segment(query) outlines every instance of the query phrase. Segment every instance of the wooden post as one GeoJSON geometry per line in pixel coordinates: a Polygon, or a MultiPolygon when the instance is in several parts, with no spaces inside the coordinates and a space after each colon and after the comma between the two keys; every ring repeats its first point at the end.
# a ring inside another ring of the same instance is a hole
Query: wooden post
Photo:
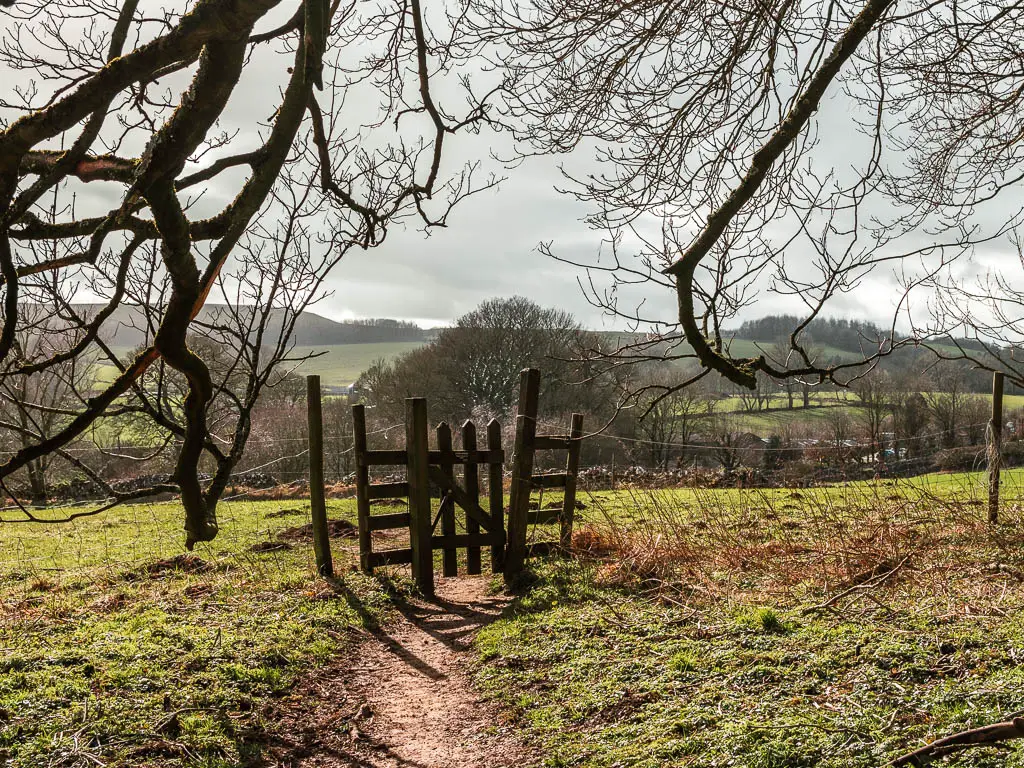
{"type": "Polygon", "coordinates": [[[533,468],[536,419],[538,410],[540,373],[537,369],[524,369],[521,373],[518,409],[508,521],[508,540],[504,565],[504,574],[507,582],[523,571],[526,555],[527,523],[533,468]]]}
{"type": "Polygon", "coordinates": [[[429,458],[427,408],[426,400],[422,398],[407,398],[406,403],[406,430],[407,472],[410,519],[410,545],[412,552],[412,572],[414,583],[424,595],[434,596],[433,564],[433,556],[431,540],[431,501],[428,474],[429,458]]]}
{"type": "Polygon", "coordinates": [[[560,519],[560,545],[563,550],[571,549],[576,498],[577,482],[582,435],[583,431],[583,414],[573,413],[571,418],[570,441],[567,453],[566,466],[566,481],[563,502],[563,507],[560,519]]]}
{"type": "Polygon", "coordinates": [[[1004,374],[996,371],[993,375],[992,402],[992,413],[990,427],[990,439],[988,469],[989,477],[989,492],[988,519],[990,523],[998,523],[999,507],[1001,459],[1001,446],[1003,414],[1002,410],[1003,400],[1004,374]]]}
{"type": "Polygon", "coordinates": [[[367,442],[365,416],[365,409],[362,404],[352,406],[354,434],[354,448],[356,468],[357,511],[360,565],[361,571],[372,574],[373,568],[371,560],[372,542],[370,527],[369,476],[369,467],[366,462],[367,442]]]}
{"type": "Polygon", "coordinates": [[[492,534],[496,537],[491,549],[491,561],[492,573],[502,572],[504,565],[504,554],[505,548],[504,541],[498,541],[499,533],[504,534],[505,530],[504,522],[505,518],[503,482],[503,463],[493,459],[494,453],[502,448],[502,434],[501,425],[495,418],[488,423],[487,436],[487,442],[488,450],[492,452],[492,459],[488,466],[488,481],[489,507],[492,523],[492,534]]]}
{"type": "MultiPolygon", "coordinates": [[[[470,499],[475,503],[479,504],[479,491],[478,466],[475,461],[471,461],[473,453],[477,451],[477,441],[476,428],[472,421],[466,420],[462,426],[461,431],[462,444],[463,450],[467,452],[467,462],[464,466],[463,478],[466,491],[470,499]]],[[[467,548],[467,573],[472,575],[481,574],[481,547],[472,545],[467,548]]],[[[476,519],[466,514],[466,531],[468,535],[472,536],[480,533],[480,525],[476,519]]]]}
{"type": "MultiPolygon", "coordinates": [[[[441,491],[442,502],[441,517],[442,534],[447,540],[443,548],[443,575],[447,577],[457,576],[457,550],[452,542],[456,533],[455,512],[455,504],[453,499],[447,497],[447,492],[441,491]]],[[[451,427],[445,422],[441,422],[436,429],[437,443],[438,450],[441,455],[440,466],[443,473],[450,479],[454,479],[454,467],[452,459],[453,444],[451,427]]]]}
{"type": "Polygon", "coordinates": [[[320,377],[316,375],[307,375],[307,386],[308,446],[310,497],[314,553],[318,573],[325,577],[333,576],[333,565],[331,556],[324,486],[323,455],[323,432],[322,425],[320,377]]]}

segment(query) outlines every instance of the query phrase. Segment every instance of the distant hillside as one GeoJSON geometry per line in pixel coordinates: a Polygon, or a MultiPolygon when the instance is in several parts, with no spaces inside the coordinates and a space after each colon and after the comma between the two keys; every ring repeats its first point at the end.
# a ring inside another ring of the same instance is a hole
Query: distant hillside
{"type": "MultiPolygon", "coordinates": [[[[369,319],[338,322],[307,311],[296,322],[292,340],[298,346],[330,346],[346,344],[370,344],[404,342],[421,343],[427,339],[424,330],[413,323],[390,319],[369,319]]],[[[105,342],[119,348],[133,348],[142,344],[146,337],[142,322],[143,317],[138,308],[127,306],[118,308],[107,321],[101,334],[105,342]]],[[[212,322],[225,311],[223,305],[207,305],[200,313],[197,319],[201,322],[212,322]]],[[[268,329],[271,336],[277,336],[284,315],[279,311],[272,320],[268,329]]],[[[82,312],[99,309],[100,305],[80,304],[75,307],[82,312]]]]}
{"type": "MultiPolygon", "coordinates": [[[[808,346],[819,345],[853,353],[871,351],[890,336],[890,329],[865,321],[837,318],[816,318],[808,325],[803,334],[803,338],[808,346]]],[[[736,329],[725,334],[737,339],[756,342],[763,346],[770,345],[780,340],[788,340],[790,334],[800,321],[797,317],[786,315],[769,315],[755,320],[745,321],[736,329]]],[[[952,339],[932,338],[930,344],[939,348],[946,346],[953,349],[955,345],[982,353],[986,347],[978,341],[964,338],[952,339]]],[[[897,332],[893,335],[896,341],[908,338],[905,334],[897,332]]]]}

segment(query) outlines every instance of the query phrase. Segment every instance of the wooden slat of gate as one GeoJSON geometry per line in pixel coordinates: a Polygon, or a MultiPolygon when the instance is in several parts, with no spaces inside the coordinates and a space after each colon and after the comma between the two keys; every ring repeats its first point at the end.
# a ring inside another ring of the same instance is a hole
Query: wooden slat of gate
{"type": "Polygon", "coordinates": [[[573,413],[571,417],[570,434],[570,442],[566,462],[566,480],[560,529],[560,544],[563,550],[569,550],[572,544],[572,536],[576,507],[577,478],[578,474],[581,444],[583,432],[583,414],[573,413]]]}
{"type": "MultiPolygon", "coordinates": [[[[362,453],[362,463],[367,467],[371,466],[394,465],[405,465],[407,462],[407,453],[403,450],[364,450],[362,453]]],[[[353,406],[361,408],[364,406],[353,406]]]]}
{"type": "Polygon", "coordinates": [[[407,476],[409,487],[411,562],[414,582],[423,594],[431,598],[434,594],[433,553],[431,543],[431,505],[429,473],[432,468],[428,462],[428,437],[427,404],[423,398],[410,398],[405,401],[407,406],[406,425],[406,447],[408,455],[407,476]]]}
{"type": "MultiPolygon", "coordinates": [[[[453,543],[456,534],[455,519],[455,505],[450,502],[446,504],[442,503],[441,515],[442,541],[445,542],[443,548],[442,565],[444,577],[457,576],[457,545],[453,543]]],[[[436,429],[440,470],[448,480],[448,488],[442,486],[442,497],[451,494],[451,490],[455,485],[453,463],[452,459],[453,449],[451,427],[443,421],[436,429]]],[[[432,541],[432,546],[436,546],[437,536],[432,541]]]]}
{"type": "Polygon", "coordinates": [[[532,488],[539,489],[550,489],[565,488],[567,481],[567,473],[547,473],[549,474],[535,475],[531,477],[530,482],[532,488]]]}
{"type": "Polygon", "coordinates": [[[371,484],[366,487],[365,495],[368,500],[374,500],[387,499],[397,497],[407,497],[409,494],[409,486],[408,482],[394,482],[390,483],[371,484]]]}
{"type": "Polygon", "coordinates": [[[411,516],[409,512],[400,512],[378,515],[370,515],[368,523],[370,531],[389,530],[403,528],[407,528],[411,520],[411,516]]]}
{"type": "MultiPolygon", "coordinates": [[[[474,503],[467,493],[461,488],[438,467],[431,465],[428,469],[429,477],[438,487],[451,493],[455,502],[464,509],[467,515],[475,518],[481,526],[490,532],[495,533],[491,529],[493,525],[487,514],[478,504],[474,503]]],[[[504,540],[504,534],[500,537],[504,540]]]]}
{"type": "Polygon", "coordinates": [[[369,479],[368,465],[364,460],[367,453],[367,443],[364,405],[354,405],[352,409],[354,432],[354,449],[356,457],[357,518],[359,537],[360,567],[363,572],[372,574],[373,566],[371,529],[369,523],[370,514],[369,479]]]}
{"type": "Polygon", "coordinates": [[[492,543],[492,534],[479,534],[454,534],[447,536],[436,536],[432,537],[432,544],[435,549],[440,548],[444,548],[446,552],[448,547],[458,548],[459,547],[474,547],[478,548],[492,543]]]}
{"type": "Polygon", "coordinates": [[[430,451],[428,455],[431,464],[440,464],[446,461],[457,465],[464,464],[476,464],[489,463],[493,461],[504,461],[504,454],[499,447],[496,452],[491,450],[467,450],[444,452],[440,450],[430,451]]]}
{"type": "Polygon", "coordinates": [[[537,369],[525,369],[521,372],[516,429],[516,438],[507,528],[508,542],[504,566],[506,580],[512,579],[523,570],[526,558],[527,528],[527,517],[534,463],[534,440],[536,433],[536,420],[538,409],[540,374],[537,369]]]}
{"type": "Polygon", "coordinates": [[[412,563],[413,555],[412,550],[407,548],[398,550],[388,550],[370,553],[369,558],[371,567],[377,567],[387,565],[408,564],[412,563]]]}
{"type": "MultiPolygon", "coordinates": [[[[479,484],[478,467],[476,463],[466,463],[464,470],[464,485],[467,493],[475,505],[479,507],[479,484]]],[[[476,428],[472,421],[466,420],[461,428],[462,444],[467,454],[472,455],[477,454],[477,441],[476,428]]],[[[481,552],[479,544],[475,545],[467,545],[467,573],[472,575],[481,574],[481,552]]],[[[466,515],[466,532],[470,537],[480,535],[480,526],[478,521],[470,515],[466,515]]],[[[488,541],[482,543],[490,544],[490,537],[488,541]]]]}

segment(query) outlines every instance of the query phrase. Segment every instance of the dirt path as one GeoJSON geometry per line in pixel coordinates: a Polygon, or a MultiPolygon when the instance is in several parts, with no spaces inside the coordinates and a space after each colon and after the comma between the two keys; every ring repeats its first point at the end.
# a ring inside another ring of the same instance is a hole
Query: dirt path
{"type": "Polygon", "coordinates": [[[438,579],[435,601],[416,600],[401,605],[402,618],[371,635],[354,651],[350,662],[325,671],[302,684],[289,711],[280,714],[296,740],[278,765],[324,768],[355,766],[374,768],[527,768],[538,763],[535,753],[522,743],[494,707],[480,700],[467,678],[468,661],[472,658],[471,641],[477,630],[499,616],[508,599],[486,595],[486,577],[463,577],[455,579],[438,579]]]}

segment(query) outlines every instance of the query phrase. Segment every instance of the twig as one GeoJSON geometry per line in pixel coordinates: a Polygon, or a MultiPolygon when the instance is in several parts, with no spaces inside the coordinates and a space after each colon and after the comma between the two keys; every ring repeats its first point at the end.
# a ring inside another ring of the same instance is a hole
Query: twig
{"type": "Polygon", "coordinates": [[[907,555],[898,564],[876,579],[868,582],[854,585],[834,596],[825,602],[805,609],[800,614],[805,615],[829,608],[837,602],[847,596],[855,592],[872,589],[881,585],[903,567],[908,561],[911,555],[907,555]]]}

